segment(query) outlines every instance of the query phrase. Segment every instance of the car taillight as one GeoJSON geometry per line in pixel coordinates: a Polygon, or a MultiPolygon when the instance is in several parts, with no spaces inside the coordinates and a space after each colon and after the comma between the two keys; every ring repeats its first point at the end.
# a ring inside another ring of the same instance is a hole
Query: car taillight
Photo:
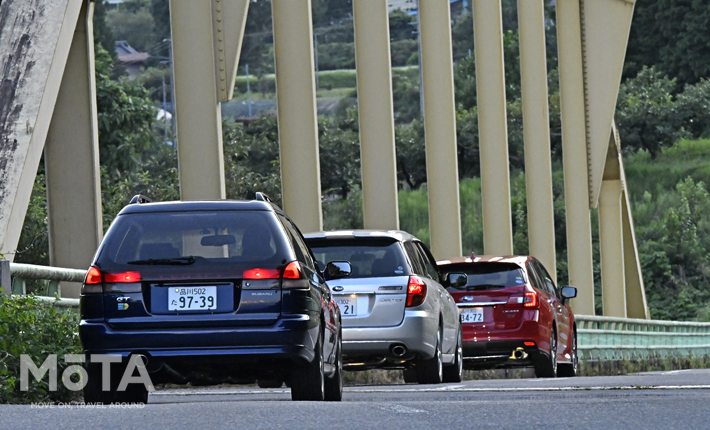
{"type": "Polygon", "coordinates": [[[104,279],[106,283],[133,283],[141,281],[141,275],[137,272],[130,272],[114,273],[104,273],[104,279]]]}
{"type": "Polygon", "coordinates": [[[530,308],[539,306],[538,305],[538,297],[537,293],[533,291],[528,291],[530,292],[525,292],[523,302],[524,307],[530,308]]]}
{"type": "Polygon", "coordinates": [[[243,274],[243,278],[248,280],[269,279],[278,279],[280,276],[280,271],[277,269],[270,269],[256,268],[254,269],[245,270],[243,274]]]}
{"type": "Polygon", "coordinates": [[[287,265],[283,272],[282,289],[297,290],[308,290],[310,286],[309,280],[302,276],[302,273],[299,262],[293,261],[287,265]]]}
{"type": "Polygon", "coordinates": [[[406,307],[415,307],[421,305],[424,301],[426,297],[427,289],[425,282],[418,276],[413,275],[409,277],[409,281],[407,289],[407,296],[406,307]]]}
{"type": "Polygon", "coordinates": [[[298,263],[299,262],[294,261],[290,263],[289,263],[284,270],[283,278],[286,279],[299,279],[301,276],[300,267],[298,263]]]}
{"type": "Polygon", "coordinates": [[[85,279],[84,284],[90,285],[99,284],[102,282],[102,279],[100,271],[95,267],[92,266],[88,271],[85,279]]]}
{"type": "Polygon", "coordinates": [[[99,294],[103,293],[102,275],[98,268],[91,266],[87,272],[87,274],[81,289],[81,294],[99,294]]]}

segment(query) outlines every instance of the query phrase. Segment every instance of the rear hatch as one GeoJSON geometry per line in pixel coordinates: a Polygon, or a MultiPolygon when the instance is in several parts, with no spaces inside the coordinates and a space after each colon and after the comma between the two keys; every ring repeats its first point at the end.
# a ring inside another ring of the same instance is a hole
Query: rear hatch
{"type": "Polygon", "coordinates": [[[348,237],[320,238],[306,238],[307,243],[312,250],[322,270],[329,261],[349,261],[353,270],[349,277],[328,282],[334,300],[339,306],[342,317],[342,326],[348,328],[387,327],[399,325],[403,321],[407,295],[407,288],[410,274],[402,248],[397,240],[387,237],[348,237]]]}
{"type": "Polygon", "coordinates": [[[105,319],[112,328],[119,330],[201,327],[220,327],[273,324],[281,314],[281,274],[287,262],[292,260],[290,252],[274,214],[268,211],[229,211],[154,212],[121,215],[111,227],[101,247],[95,265],[101,273],[103,283],[105,319]]]}
{"type": "Polygon", "coordinates": [[[486,262],[445,265],[441,267],[443,273],[466,273],[469,281],[465,287],[457,288],[448,288],[459,309],[462,323],[466,332],[488,332],[492,330],[508,330],[517,328],[522,324],[524,295],[526,290],[525,285],[527,281],[523,270],[518,265],[511,263],[502,263],[486,262]]]}

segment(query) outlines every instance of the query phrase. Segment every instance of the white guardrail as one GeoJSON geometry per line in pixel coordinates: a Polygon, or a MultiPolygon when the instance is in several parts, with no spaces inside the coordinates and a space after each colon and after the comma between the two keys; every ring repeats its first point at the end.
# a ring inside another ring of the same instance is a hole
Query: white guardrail
{"type": "Polygon", "coordinates": [[[56,306],[78,308],[79,304],[79,299],[71,298],[61,298],[60,281],[71,282],[84,282],[87,270],[82,270],[52,267],[17,263],[13,263],[6,261],[0,261],[0,285],[2,288],[2,294],[22,295],[26,295],[26,284],[28,280],[39,280],[42,287],[41,290],[36,292],[38,299],[51,302],[56,306]],[[59,300],[54,296],[60,296],[59,300]]]}
{"type": "Polygon", "coordinates": [[[665,321],[577,315],[578,348],[580,359],[587,360],[608,360],[641,359],[652,357],[693,356],[710,355],[710,323],[665,321]]]}
{"type": "MultiPolygon", "coordinates": [[[[584,360],[608,360],[641,359],[651,357],[692,356],[710,355],[710,323],[665,321],[621,318],[597,316],[576,315],[579,357],[584,360]]],[[[86,271],[80,270],[23,264],[0,261],[0,279],[4,294],[26,295],[25,285],[27,280],[41,280],[45,287],[38,293],[37,298],[52,302],[57,306],[70,307],[79,307],[79,300],[67,298],[55,299],[55,294],[60,296],[59,281],[81,282],[85,279],[86,271]]]]}

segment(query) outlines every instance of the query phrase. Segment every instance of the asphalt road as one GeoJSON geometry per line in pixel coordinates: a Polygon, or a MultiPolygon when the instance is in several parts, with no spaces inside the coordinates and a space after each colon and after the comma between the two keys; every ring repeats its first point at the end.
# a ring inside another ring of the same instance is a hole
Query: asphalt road
{"type": "Polygon", "coordinates": [[[472,381],[434,386],[404,385],[347,388],[342,403],[308,402],[291,402],[289,389],[259,389],[235,387],[162,390],[151,394],[148,405],[131,409],[106,406],[99,410],[67,405],[50,407],[0,405],[0,429],[122,428],[167,429],[206,429],[217,428],[262,429],[286,428],[291,429],[496,429],[570,428],[579,429],[710,429],[710,370],[678,371],[645,373],[626,376],[472,381]]]}

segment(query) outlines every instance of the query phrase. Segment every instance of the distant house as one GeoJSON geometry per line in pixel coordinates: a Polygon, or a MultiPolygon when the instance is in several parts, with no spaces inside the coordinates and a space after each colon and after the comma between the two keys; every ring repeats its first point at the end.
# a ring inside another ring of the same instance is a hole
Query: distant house
{"type": "MultiPolygon", "coordinates": [[[[418,8],[418,0],[387,0],[388,7],[388,11],[391,12],[398,9],[407,12],[411,15],[416,15],[418,8]]],[[[469,10],[469,4],[471,0],[450,0],[451,14],[456,15],[460,14],[465,11],[469,10]]]]}
{"type": "Polygon", "coordinates": [[[115,47],[117,58],[124,66],[131,80],[141,73],[145,65],[145,63],[150,56],[148,53],[140,52],[136,51],[127,41],[124,40],[115,42],[115,47]]]}
{"type": "Polygon", "coordinates": [[[406,12],[415,11],[417,10],[417,4],[418,6],[417,0],[387,0],[388,7],[388,11],[390,12],[397,9],[402,10],[406,12]]]}

